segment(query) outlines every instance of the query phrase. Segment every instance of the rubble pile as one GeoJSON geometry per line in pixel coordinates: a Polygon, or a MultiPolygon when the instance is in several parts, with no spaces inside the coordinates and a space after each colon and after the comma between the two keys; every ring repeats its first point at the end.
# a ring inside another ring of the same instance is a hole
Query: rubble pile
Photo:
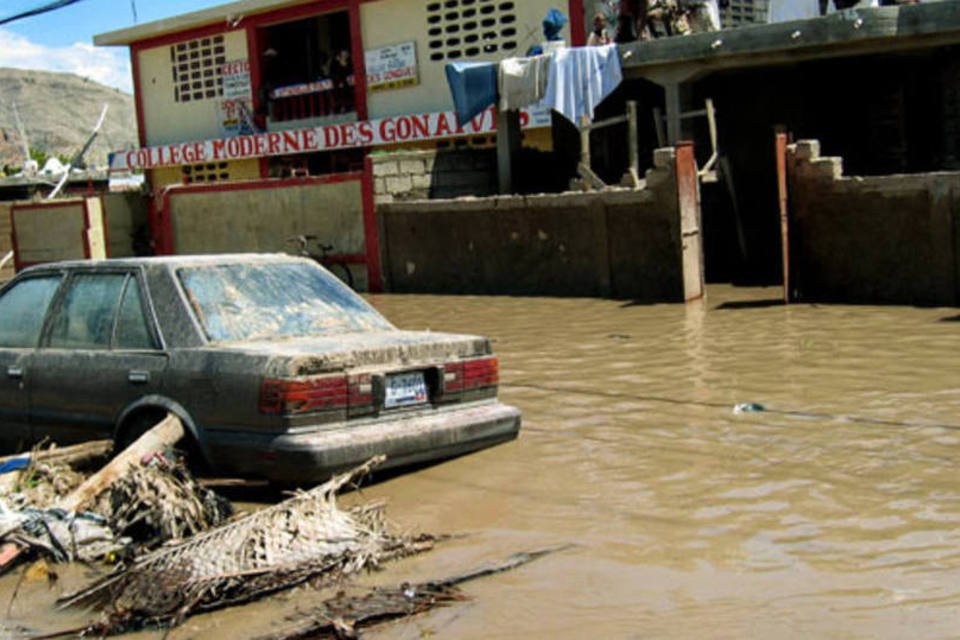
{"type": "Polygon", "coordinates": [[[86,508],[77,510],[63,507],[83,484],[95,477],[81,471],[91,458],[84,456],[76,467],[71,465],[71,448],[58,450],[57,460],[44,460],[40,450],[31,451],[29,462],[16,472],[18,476],[6,483],[6,491],[0,494],[0,572],[8,571],[22,562],[39,556],[54,562],[93,562],[128,555],[189,537],[226,522],[233,512],[231,503],[200,486],[173,453],[153,453],[128,469],[124,475],[103,486],[86,508]]]}
{"type": "Polygon", "coordinates": [[[382,455],[315,488],[253,513],[234,518],[231,503],[199,484],[169,448],[184,435],[179,420],[170,415],[90,476],[81,471],[110,450],[109,443],[93,443],[0,459],[0,574],[35,556],[42,560],[21,572],[20,581],[37,565],[53,562],[113,562],[110,572],[56,601],[57,608],[89,608],[99,612],[97,618],[79,627],[35,637],[101,637],[154,625],[173,627],[195,613],[241,604],[308,582],[314,589],[336,588],[335,594],[268,637],[273,640],[307,637],[355,637],[357,629],[465,599],[456,585],[481,576],[512,569],[553,550],[517,555],[506,563],[438,581],[348,592],[342,590],[349,578],[388,561],[428,551],[440,539],[431,535],[408,535],[392,532],[385,522],[384,504],[368,504],[342,510],[337,504],[336,493],[358,481],[386,459],[382,455]]]}
{"type": "Polygon", "coordinates": [[[183,462],[169,455],[156,454],[139,466],[134,467],[99,496],[91,510],[104,516],[119,535],[129,536],[145,547],[153,548],[168,541],[185,539],[226,522],[233,514],[233,508],[229,501],[210,490],[202,487],[192,476],[183,462]]]}
{"type": "Polygon", "coordinates": [[[19,503],[30,506],[41,507],[54,504],[58,499],[69,494],[81,484],[86,476],[66,463],[32,462],[30,466],[23,472],[13,492],[14,496],[19,503]]]}

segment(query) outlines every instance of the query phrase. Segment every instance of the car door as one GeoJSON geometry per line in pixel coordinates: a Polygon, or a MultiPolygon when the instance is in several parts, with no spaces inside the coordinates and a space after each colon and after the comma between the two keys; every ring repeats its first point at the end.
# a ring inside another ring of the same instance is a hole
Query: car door
{"type": "Polygon", "coordinates": [[[60,444],[110,437],[122,410],[140,397],[161,393],[167,357],[160,343],[139,270],[75,273],[67,281],[47,324],[29,381],[30,415],[33,438],[47,437],[60,444]]]}
{"type": "Polygon", "coordinates": [[[38,345],[45,316],[56,291],[64,276],[59,273],[24,278],[14,283],[0,294],[0,445],[5,450],[20,450],[31,443],[28,415],[27,374],[33,354],[38,345]]]}

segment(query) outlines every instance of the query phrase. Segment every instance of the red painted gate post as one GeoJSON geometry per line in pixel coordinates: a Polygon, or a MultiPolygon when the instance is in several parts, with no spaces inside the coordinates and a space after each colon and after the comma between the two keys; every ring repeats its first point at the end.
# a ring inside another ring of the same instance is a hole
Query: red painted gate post
{"type": "Polygon", "coordinates": [[[775,135],[775,146],[778,198],[780,219],[783,279],[783,299],[785,304],[789,304],[792,298],[791,291],[790,266],[788,194],[786,161],[788,134],[784,131],[778,131],[775,135]]]}
{"type": "Polygon", "coordinates": [[[702,298],[705,294],[699,189],[699,179],[693,143],[680,141],[675,148],[675,168],[682,253],[681,257],[684,287],[683,296],[686,302],[702,298]]]}
{"type": "Polygon", "coordinates": [[[362,180],[362,200],[366,253],[366,260],[368,283],[368,290],[372,293],[378,293],[383,291],[383,281],[380,252],[379,228],[374,195],[374,184],[372,158],[368,155],[364,159],[364,168],[362,180]]]}

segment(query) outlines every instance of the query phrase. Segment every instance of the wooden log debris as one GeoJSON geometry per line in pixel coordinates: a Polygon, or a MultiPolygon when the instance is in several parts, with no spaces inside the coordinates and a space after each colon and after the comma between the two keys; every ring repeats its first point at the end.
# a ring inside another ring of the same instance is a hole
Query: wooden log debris
{"type": "Polygon", "coordinates": [[[550,554],[569,549],[571,544],[528,552],[518,553],[497,564],[480,567],[466,573],[442,579],[416,584],[403,583],[397,588],[376,588],[358,596],[352,596],[342,593],[323,601],[319,607],[297,616],[297,620],[277,632],[256,638],[255,640],[298,640],[330,638],[357,638],[361,627],[366,628],[400,618],[418,614],[468,598],[457,586],[463,583],[483,577],[512,570],[550,554]]]}
{"type": "Polygon", "coordinates": [[[179,418],[169,413],[166,418],[141,436],[99,471],[91,476],[72,493],[64,498],[57,506],[65,510],[76,512],[85,508],[99,495],[118,479],[124,476],[131,468],[140,463],[145,456],[175,445],[185,434],[183,426],[179,418]]]}
{"type": "Polygon", "coordinates": [[[97,440],[64,447],[51,446],[45,449],[40,449],[26,453],[0,457],[0,465],[28,455],[32,462],[42,462],[64,464],[76,467],[81,466],[95,460],[108,457],[112,450],[113,444],[111,440],[97,440]]]}

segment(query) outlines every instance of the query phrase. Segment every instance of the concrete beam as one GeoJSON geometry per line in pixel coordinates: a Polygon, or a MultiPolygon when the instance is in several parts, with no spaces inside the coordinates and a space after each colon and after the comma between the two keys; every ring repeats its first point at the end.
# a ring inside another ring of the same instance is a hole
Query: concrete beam
{"type": "Polygon", "coordinates": [[[238,0],[210,8],[154,21],[94,36],[94,45],[99,46],[108,46],[127,45],[139,41],[218,23],[242,21],[242,17],[308,3],[312,0],[238,0]]]}
{"type": "Polygon", "coordinates": [[[661,84],[692,78],[719,70],[788,64],[818,59],[920,49],[960,43],[960,2],[944,2],[849,10],[822,17],[782,23],[753,25],[717,32],[631,43],[620,47],[624,75],[629,78],[645,78],[661,84]]]}

